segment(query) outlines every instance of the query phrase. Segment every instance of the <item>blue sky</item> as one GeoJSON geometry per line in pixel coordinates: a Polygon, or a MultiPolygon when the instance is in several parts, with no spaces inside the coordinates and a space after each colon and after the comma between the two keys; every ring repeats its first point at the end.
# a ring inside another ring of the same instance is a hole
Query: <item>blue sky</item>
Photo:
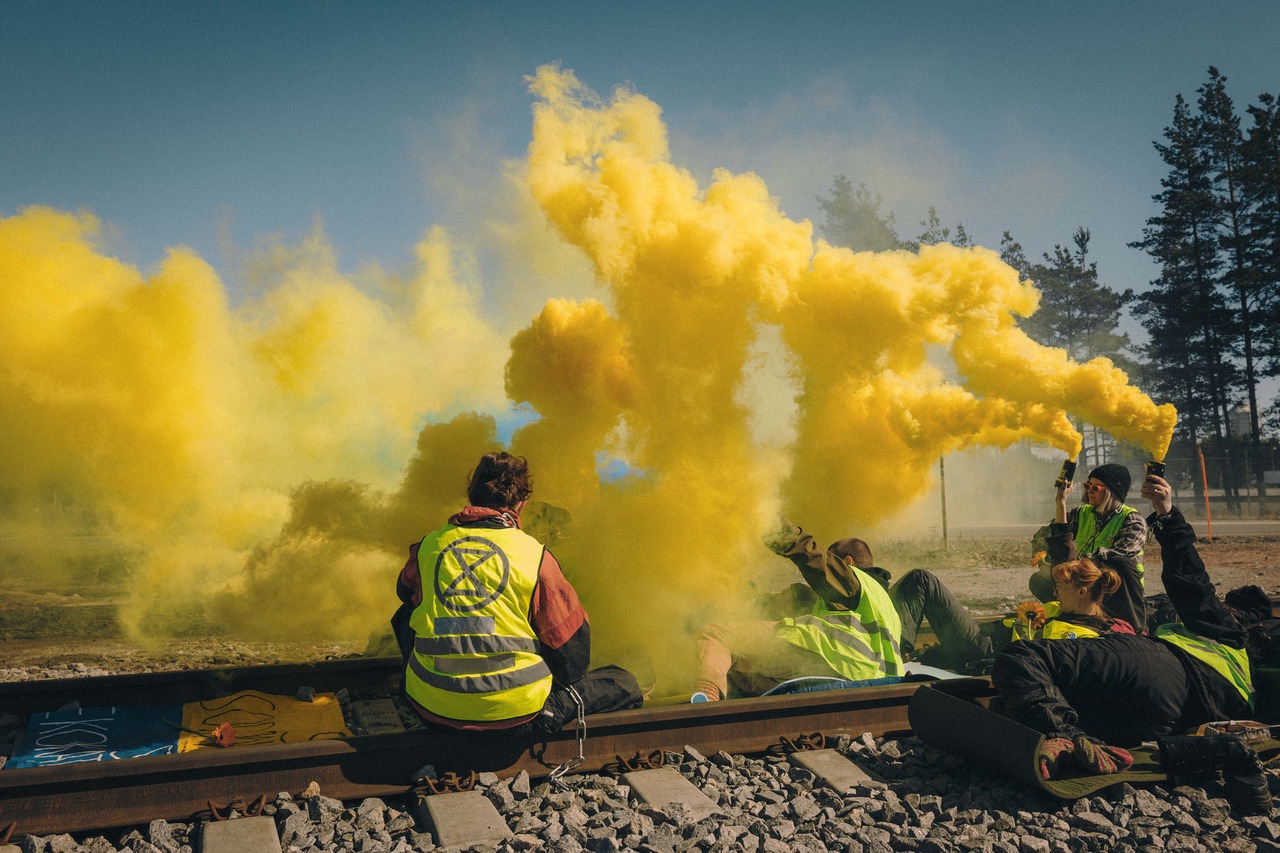
{"type": "Polygon", "coordinates": [[[13,2],[0,5],[0,216],[34,204],[93,211],[108,224],[111,252],[147,270],[159,262],[167,247],[185,243],[211,262],[235,290],[237,257],[266,234],[297,240],[320,221],[345,270],[376,262],[394,270],[410,262],[413,246],[431,225],[465,229],[484,209],[489,179],[529,144],[531,98],[522,79],[543,63],[559,62],[601,95],[626,84],[660,104],[670,130],[673,160],[705,183],[715,167],[759,173],[790,217],[822,220],[816,199],[840,172],[882,194],[904,237],[915,236],[930,204],[948,225],[962,221],[975,241],[995,248],[1007,228],[1034,259],[1085,226],[1104,283],[1142,290],[1155,272],[1143,253],[1125,246],[1139,237],[1165,170],[1152,146],[1170,120],[1176,93],[1193,100],[1212,63],[1222,71],[1240,112],[1262,92],[1280,93],[1280,2],[982,3],[746,2],[655,3],[13,2]]]}

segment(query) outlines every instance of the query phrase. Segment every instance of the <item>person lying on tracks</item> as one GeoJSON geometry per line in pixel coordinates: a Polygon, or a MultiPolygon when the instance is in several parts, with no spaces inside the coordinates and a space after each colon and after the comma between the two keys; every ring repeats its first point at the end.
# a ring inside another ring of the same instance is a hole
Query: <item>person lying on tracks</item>
{"type": "Polygon", "coordinates": [[[1124,503],[1132,482],[1127,467],[1110,462],[1094,468],[1083,485],[1082,504],[1067,511],[1067,493],[1071,487],[1070,481],[1061,480],[1056,484],[1055,517],[1048,527],[1045,543],[1048,558],[1029,580],[1030,591],[1043,603],[1056,599],[1055,580],[1051,573],[1052,566],[1082,558],[1090,559],[1095,565],[1112,569],[1120,577],[1121,585],[1104,596],[1103,607],[1108,615],[1126,621],[1138,633],[1147,633],[1143,551],[1149,535],[1147,522],[1139,511],[1124,503]]]}
{"type": "Polygon", "coordinates": [[[704,629],[697,640],[699,674],[695,684],[695,697],[714,701],[728,697],[731,673],[737,695],[758,695],[792,678],[825,677],[859,683],[896,681],[903,675],[900,622],[884,584],[889,574],[874,567],[870,548],[860,539],[843,539],[823,551],[810,534],[785,521],[766,543],[773,551],[793,561],[816,596],[808,614],[775,620],[714,624],[704,629]]]}
{"type": "MultiPolygon", "coordinates": [[[[902,649],[907,658],[943,668],[962,671],[994,656],[994,649],[1004,644],[984,634],[981,626],[935,574],[918,569],[909,572],[889,590],[902,625],[902,649]],[[920,626],[926,618],[940,642],[920,655],[915,655],[915,645],[920,626]]],[[[1014,617],[1004,620],[1009,639],[1026,638],[1054,639],[1096,636],[1111,632],[1134,634],[1134,629],[1126,621],[1112,617],[1103,610],[1102,602],[1106,594],[1115,590],[1122,583],[1117,573],[1108,567],[1099,568],[1088,560],[1076,560],[1054,566],[1052,572],[1056,594],[1043,607],[1034,601],[1022,605],[1014,617]]]]}
{"type": "Polygon", "coordinates": [[[1248,628],[1218,597],[1195,545],[1195,531],[1172,502],[1170,485],[1160,477],[1148,476],[1141,491],[1154,507],[1149,522],[1162,549],[1162,581],[1182,622],[1162,625],[1152,636],[1111,634],[1089,639],[1014,641],[997,655],[991,680],[1003,699],[1003,714],[1049,736],[1048,749],[1059,752],[1042,757],[1042,772],[1048,775],[1068,756],[1094,772],[1117,772],[1133,761],[1123,747],[1182,731],[1212,721],[1249,718],[1255,701],[1246,643],[1248,628]]]}
{"type": "Polygon", "coordinates": [[[1088,559],[1076,559],[1053,566],[1051,573],[1055,587],[1054,597],[1042,606],[1037,602],[1023,602],[1013,617],[1004,620],[1005,626],[1012,629],[1012,639],[1071,639],[1095,637],[1111,633],[1136,634],[1135,627],[1125,620],[1111,616],[1103,607],[1106,596],[1116,591],[1123,584],[1119,574],[1107,565],[1100,567],[1088,559]]]}
{"type": "Polygon", "coordinates": [[[484,455],[469,478],[467,506],[413,547],[397,582],[397,595],[403,603],[391,621],[405,660],[403,691],[419,715],[432,724],[469,732],[493,731],[522,737],[557,731],[576,716],[639,707],[642,695],[633,675],[620,667],[604,667],[588,672],[591,644],[588,616],[552,553],[521,529],[521,513],[533,490],[527,460],[500,451],[484,455]]]}

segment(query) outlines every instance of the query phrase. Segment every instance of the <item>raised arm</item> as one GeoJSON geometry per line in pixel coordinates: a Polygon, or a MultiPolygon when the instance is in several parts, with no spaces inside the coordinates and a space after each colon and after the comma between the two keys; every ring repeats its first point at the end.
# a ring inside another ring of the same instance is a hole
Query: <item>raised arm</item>
{"type": "Polygon", "coordinates": [[[861,594],[861,584],[851,569],[837,556],[819,547],[811,535],[789,522],[784,522],[781,528],[770,536],[766,542],[770,549],[792,561],[800,571],[806,582],[828,605],[836,609],[857,609],[861,594]]]}
{"type": "Polygon", "coordinates": [[[1172,489],[1164,479],[1149,474],[1140,493],[1151,501],[1153,509],[1149,522],[1162,551],[1162,579],[1165,590],[1186,628],[1195,633],[1243,649],[1246,630],[1218,598],[1215,587],[1195,546],[1196,536],[1192,527],[1172,501],[1172,489]]]}

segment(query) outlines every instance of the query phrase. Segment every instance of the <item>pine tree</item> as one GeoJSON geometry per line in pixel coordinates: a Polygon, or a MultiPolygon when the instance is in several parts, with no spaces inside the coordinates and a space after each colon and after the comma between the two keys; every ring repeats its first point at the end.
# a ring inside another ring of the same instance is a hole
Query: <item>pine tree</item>
{"type": "Polygon", "coordinates": [[[1229,396],[1238,379],[1229,362],[1234,342],[1232,316],[1218,287],[1221,270],[1211,171],[1204,154],[1202,122],[1191,111],[1183,96],[1176,96],[1173,123],[1163,131],[1167,143],[1153,143],[1170,170],[1161,183],[1163,191],[1152,198],[1160,204],[1162,212],[1148,220],[1143,239],[1129,245],[1145,250],[1160,265],[1160,276],[1152,282],[1152,289],[1138,298],[1133,314],[1145,319],[1150,341],[1142,350],[1152,370],[1148,380],[1158,394],[1174,402],[1181,414],[1179,429],[1193,444],[1206,435],[1222,436],[1229,396]]]}
{"type": "MultiPolygon", "coordinates": [[[[1083,362],[1103,355],[1128,371],[1134,370],[1134,365],[1124,352],[1130,342],[1128,336],[1118,330],[1123,311],[1135,298],[1132,290],[1118,291],[1100,282],[1096,263],[1088,257],[1089,230],[1081,227],[1073,235],[1074,250],[1057,244],[1052,254],[1044,253],[1044,263],[1034,264],[1028,262],[1021,246],[1005,231],[1001,241],[1002,258],[1037,286],[1041,294],[1039,310],[1018,324],[1030,337],[1043,345],[1063,349],[1072,359],[1083,362]]],[[[1114,442],[1110,437],[1082,423],[1076,423],[1086,439],[1081,463],[1087,466],[1105,461],[1114,442]]]]}
{"type": "Polygon", "coordinates": [[[884,251],[902,247],[894,226],[895,215],[891,212],[882,215],[880,211],[883,201],[879,194],[873,195],[863,183],[855,191],[846,175],[837,175],[834,179],[830,198],[818,197],[817,201],[826,215],[825,223],[820,226],[821,235],[833,245],[844,246],[856,251],[884,251]]]}
{"type": "Polygon", "coordinates": [[[958,223],[955,230],[955,238],[951,237],[952,229],[942,225],[940,218],[935,207],[930,205],[926,219],[921,220],[919,224],[925,227],[925,231],[911,244],[906,247],[918,252],[920,246],[947,243],[963,248],[974,246],[963,225],[958,223]]]}
{"type": "Polygon", "coordinates": [[[1249,248],[1250,199],[1241,186],[1244,163],[1239,119],[1225,88],[1226,78],[1212,65],[1209,69],[1210,80],[1198,90],[1202,143],[1211,178],[1210,189],[1214,206],[1214,219],[1225,268],[1222,282],[1234,295],[1238,312],[1236,320],[1244,363],[1243,380],[1251,415],[1250,436],[1234,436],[1249,439],[1255,447],[1260,447],[1259,410],[1257,395],[1258,378],[1255,343],[1265,316],[1259,309],[1259,278],[1252,266],[1249,248]]]}
{"type": "Polygon", "coordinates": [[[1124,353],[1130,342],[1127,334],[1117,331],[1122,313],[1135,297],[1132,290],[1119,291],[1100,283],[1096,263],[1088,257],[1089,230],[1081,227],[1073,235],[1074,250],[1057,244],[1052,254],[1044,253],[1044,264],[1029,265],[1026,273],[1037,285],[1041,293],[1040,310],[1019,324],[1027,334],[1040,343],[1065,350],[1076,361],[1085,361],[1100,356],[1108,357],[1127,367],[1131,366],[1124,353]]]}
{"type": "MultiPolygon", "coordinates": [[[[1254,123],[1241,145],[1242,161],[1241,186],[1248,205],[1246,245],[1254,278],[1252,283],[1258,302],[1258,312],[1261,318],[1258,345],[1261,373],[1272,376],[1280,375],[1280,104],[1275,96],[1265,93],[1259,96],[1259,104],[1247,107],[1254,123]]],[[[1280,398],[1270,407],[1276,430],[1280,432],[1280,398]]]]}

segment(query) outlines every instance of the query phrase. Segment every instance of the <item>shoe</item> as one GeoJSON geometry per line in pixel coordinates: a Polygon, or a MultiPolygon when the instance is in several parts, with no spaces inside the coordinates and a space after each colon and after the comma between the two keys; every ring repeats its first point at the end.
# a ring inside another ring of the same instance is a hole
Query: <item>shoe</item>
{"type": "Polygon", "coordinates": [[[1270,812],[1272,799],[1263,766],[1257,755],[1241,737],[1234,735],[1183,735],[1157,739],[1161,768],[1172,776],[1216,776],[1221,772],[1227,799],[1235,807],[1245,814],[1265,814],[1270,812]]]}

